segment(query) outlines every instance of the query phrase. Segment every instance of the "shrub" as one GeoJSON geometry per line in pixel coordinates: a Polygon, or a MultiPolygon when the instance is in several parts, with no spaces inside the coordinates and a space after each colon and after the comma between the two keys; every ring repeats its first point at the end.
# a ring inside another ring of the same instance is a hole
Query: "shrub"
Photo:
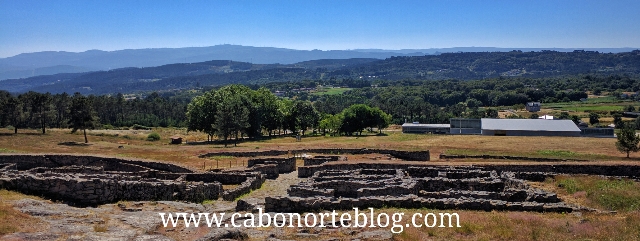
{"type": "Polygon", "coordinates": [[[111,130],[115,128],[111,125],[109,124],[105,124],[107,125],[103,125],[103,129],[107,130],[111,130]]]}
{"type": "Polygon", "coordinates": [[[160,140],[160,135],[158,133],[154,132],[150,133],[147,137],[147,141],[156,141],[160,140]]]}
{"type": "Polygon", "coordinates": [[[9,130],[13,130],[16,128],[11,125],[8,125],[6,128],[9,130]]]}

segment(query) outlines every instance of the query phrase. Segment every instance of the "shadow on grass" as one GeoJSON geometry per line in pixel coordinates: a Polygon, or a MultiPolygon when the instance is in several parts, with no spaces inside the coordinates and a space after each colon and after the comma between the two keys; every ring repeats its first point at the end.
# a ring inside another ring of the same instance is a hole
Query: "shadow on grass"
{"type": "Polygon", "coordinates": [[[4,136],[19,135],[31,135],[38,136],[45,135],[47,134],[37,133],[24,133],[18,132],[17,134],[11,133],[0,133],[0,136],[4,136]]]}
{"type": "Polygon", "coordinates": [[[71,146],[89,146],[92,144],[87,143],[71,142],[62,142],[58,143],[58,145],[71,146]]]}
{"type": "MultiPolygon", "coordinates": [[[[275,135],[267,136],[263,136],[251,138],[247,137],[242,138],[239,140],[231,139],[227,140],[227,146],[233,146],[234,142],[238,144],[249,142],[262,142],[271,140],[276,139],[295,138],[297,135],[289,133],[287,134],[275,135]]],[[[355,138],[365,137],[388,136],[388,133],[363,133],[363,135],[356,135],[358,134],[350,135],[343,135],[335,136],[323,135],[322,133],[318,133],[314,134],[311,133],[301,136],[302,139],[314,137],[320,137],[324,136],[331,137],[357,137],[355,138]]],[[[224,145],[226,141],[222,140],[213,140],[211,141],[191,141],[184,144],[188,145],[224,145]]]]}
{"type": "MultiPolygon", "coordinates": [[[[263,136],[251,138],[246,137],[242,138],[237,141],[237,145],[245,142],[251,142],[256,141],[260,142],[269,140],[274,139],[291,138],[295,138],[295,136],[291,134],[286,134],[281,135],[263,136]]],[[[226,141],[222,140],[214,140],[212,141],[194,141],[196,142],[191,141],[186,143],[186,145],[224,145],[226,141]]],[[[237,140],[233,139],[229,139],[228,141],[227,139],[227,145],[233,146],[234,142],[237,140]]]]}

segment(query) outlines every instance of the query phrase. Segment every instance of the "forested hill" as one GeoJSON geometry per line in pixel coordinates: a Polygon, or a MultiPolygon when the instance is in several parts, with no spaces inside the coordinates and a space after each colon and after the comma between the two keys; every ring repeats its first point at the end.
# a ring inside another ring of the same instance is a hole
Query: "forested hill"
{"type": "MultiPolygon", "coordinates": [[[[234,45],[218,45],[206,47],[169,48],[132,49],[111,51],[91,50],[77,53],[73,52],[53,51],[20,54],[12,57],[0,58],[0,80],[18,78],[33,77],[37,75],[63,73],[74,73],[98,70],[108,70],[129,67],[151,67],[175,63],[193,63],[211,60],[228,60],[261,64],[291,64],[304,61],[322,59],[338,59],[365,58],[384,59],[392,56],[421,55],[426,54],[418,51],[406,51],[380,50],[375,51],[359,50],[302,50],[268,47],[258,47],[234,45]]],[[[624,49],[610,49],[616,52],[624,51],[624,49]]]]}
{"type": "Polygon", "coordinates": [[[16,79],[0,81],[0,89],[12,92],[24,92],[32,90],[42,92],[60,93],[65,92],[69,93],[78,92],[85,94],[129,93],[138,91],[180,89],[197,87],[200,82],[204,85],[217,85],[233,83],[251,83],[259,81],[288,80],[295,80],[303,76],[310,80],[316,78],[316,73],[304,74],[308,70],[329,71],[350,66],[377,61],[377,59],[337,59],[335,60],[319,60],[307,61],[291,65],[269,64],[254,64],[224,60],[218,60],[196,63],[190,63],[172,64],[155,67],[141,68],[124,68],[107,71],[99,71],[84,73],[77,73],[46,75],[22,79],[16,79]]]}
{"type": "Polygon", "coordinates": [[[399,80],[403,79],[424,80],[444,80],[448,79],[469,80],[502,77],[551,77],[584,74],[627,75],[633,77],[640,77],[640,50],[630,52],[618,53],[601,53],[589,51],[560,52],[552,51],[528,52],[517,51],[507,52],[488,52],[446,53],[438,55],[399,57],[392,57],[384,60],[364,59],[307,61],[289,65],[260,65],[229,61],[213,61],[191,64],[176,64],[150,68],[132,68],[77,74],[69,74],[33,77],[25,79],[0,81],[0,88],[13,92],[23,92],[31,90],[55,93],[68,92],[80,92],[84,94],[130,93],[135,92],[193,88],[200,86],[221,85],[234,83],[245,84],[261,84],[273,82],[310,80],[347,79],[370,80],[399,80]]]}
{"type": "Polygon", "coordinates": [[[591,51],[558,52],[552,51],[530,52],[515,51],[509,52],[480,52],[458,53],[445,53],[438,55],[403,57],[395,57],[342,71],[335,71],[345,77],[372,76],[376,78],[392,80],[397,79],[412,79],[431,80],[454,79],[465,80],[489,78],[504,76],[549,77],[564,75],[568,75],[592,73],[640,74],[640,51],[636,50],[631,52],[612,54],[608,54],[591,51]]]}

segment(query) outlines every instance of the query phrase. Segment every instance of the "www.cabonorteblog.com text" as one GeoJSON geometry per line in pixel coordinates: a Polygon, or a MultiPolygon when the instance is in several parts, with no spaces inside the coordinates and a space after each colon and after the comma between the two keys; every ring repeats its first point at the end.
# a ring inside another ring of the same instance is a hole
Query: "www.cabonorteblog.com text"
{"type": "Polygon", "coordinates": [[[390,228],[392,233],[401,233],[405,227],[427,227],[431,228],[460,227],[459,216],[457,213],[415,213],[409,216],[409,220],[405,220],[405,214],[401,212],[391,213],[392,214],[382,213],[374,214],[374,207],[362,211],[357,208],[353,208],[354,213],[339,213],[334,210],[331,212],[298,214],[300,213],[264,213],[261,208],[258,208],[258,213],[232,213],[227,224],[224,222],[226,213],[158,213],[163,222],[164,227],[177,227],[182,223],[186,227],[197,227],[204,225],[211,228],[214,227],[245,227],[249,228],[270,227],[290,227],[294,228],[315,227],[376,228],[390,228]]]}

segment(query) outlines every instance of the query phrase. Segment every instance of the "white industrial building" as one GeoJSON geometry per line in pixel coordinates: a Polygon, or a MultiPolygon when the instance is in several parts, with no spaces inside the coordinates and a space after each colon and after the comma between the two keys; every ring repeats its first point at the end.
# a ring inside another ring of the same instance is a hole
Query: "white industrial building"
{"type": "Polygon", "coordinates": [[[534,119],[493,119],[483,118],[481,121],[481,135],[508,136],[581,136],[581,131],[572,120],[556,120],[534,119]]]}

